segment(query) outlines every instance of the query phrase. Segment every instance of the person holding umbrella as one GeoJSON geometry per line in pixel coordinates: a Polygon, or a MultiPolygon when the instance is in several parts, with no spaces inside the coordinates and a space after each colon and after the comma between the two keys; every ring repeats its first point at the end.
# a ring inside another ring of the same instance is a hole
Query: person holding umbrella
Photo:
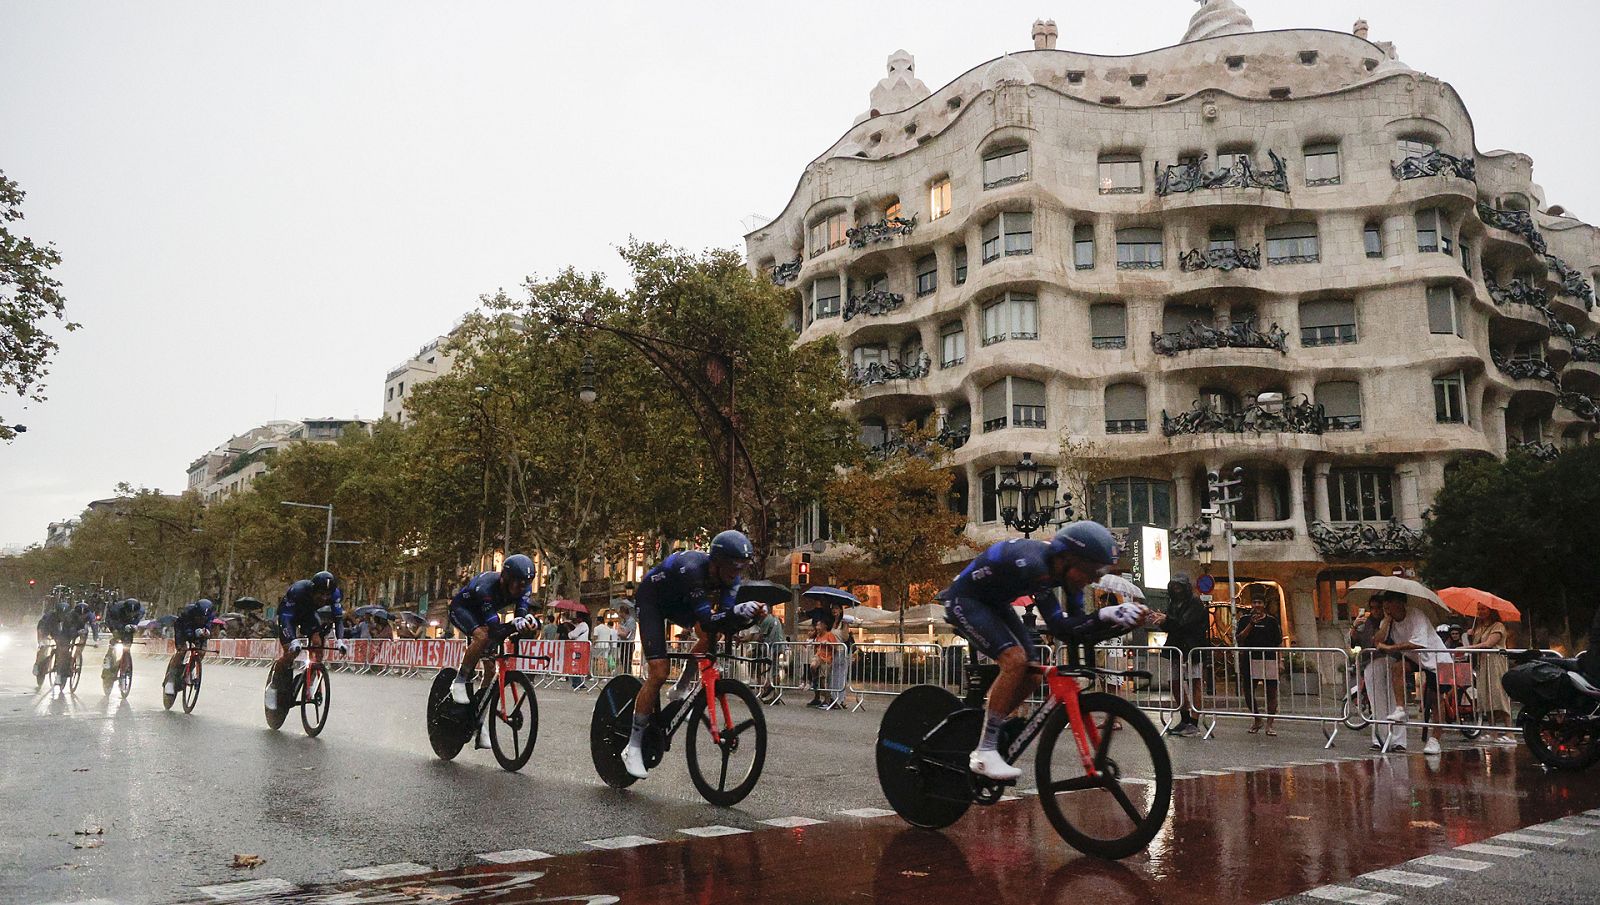
{"type": "MultiPolygon", "coordinates": [[[[1463,649],[1501,651],[1500,655],[1484,655],[1476,672],[1475,681],[1477,700],[1486,721],[1491,725],[1505,727],[1493,740],[1499,744],[1516,745],[1518,740],[1510,732],[1511,704],[1501,682],[1508,669],[1508,661],[1503,653],[1511,637],[1498,609],[1488,601],[1480,600],[1476,603],[1476,614],[1463,649]]],[[[1501,601],[1514,615],[1518,612],[1509,602],[1501,601]]],[[[1440,598],[1449,600],[1446,594],[1457,589],[1444,589],[1440,598]]]]}
{"type": "MultiPolygon", "coordinates": [[[[1393,724],[1389,751],[1406,751],[1408,742],[1403,672],[1396,667],[1409,661],[1422,670],[1424,678],[1423,691],[1424,722],[1432,722],[1439,695],[1436,673],[1437,652],[1445,649],[1434,628],[1435,621],[1448,615],[1448,610],[1438,596],[1420,583],[1399,577],[1376,576],[1359,581],[1348,590],[1347,599],[1360,603],[1370,599],[1382,604],[1385,618],[1377,633],[1374,647],[1384,656],[1374,658],[1366,683],[1376,719],[1393,724]]],[[[1440,753],[1439,739],[1424,725],[1424,754],[1440,753]]],[[[1384,748],[1376,720],[1373,729],[1373,748],[1384,748]]]]}

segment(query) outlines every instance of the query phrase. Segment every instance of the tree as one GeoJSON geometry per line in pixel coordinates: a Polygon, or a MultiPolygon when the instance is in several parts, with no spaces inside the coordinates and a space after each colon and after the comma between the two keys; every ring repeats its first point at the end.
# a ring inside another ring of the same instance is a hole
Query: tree
{"type": "Polygon", "coordinates": [[[1105,514],[1093,512],[1094,491],[1097,485],[1112,474],[1112,461],[1098,442],[1088,438],[1076,438],[1064,430],[1061,435],[1060,455],[1056,478],[1064,495],[1069,493],[1074,513],[1079,518],[1103,520],[1105,514]]]}
{"type": "Polygon", "coordinates": [[[962,534],[966,524],[966,514],[952,511],[945,501],[955,476],[942,466],[945,450],[908,426],[907,442],[881,458],[867,458],[862,464],[845,470],[828,484],[826,495],[828,508],[842,540],[859,548],[860,559],[878,572],[886,603],[904,611],[912,584],[941,580],[947,571],[946,560],[952,551],[971,547],[962,534]]]}
{"type": "MultiPolygon", "coordinates": [[[[21,205],[25,195],[16,182],[9,179],[0,170],[0,386],[21,398],[37,402],[45,399],[43,388],[51,357],[59,346],[42,325],[51,317],[65,322],[65,300],[60,291],[61,285],[50,273],[62,260],[51,244],[38,245],[31,238],[14,234],[10,225],[23,219],[21,205]]],[[[0,440],[12,440],[16,429],[0,415],[0,440]]],[[[65,330],[74,331],[81,325],[66,321],[65,330]]]]}

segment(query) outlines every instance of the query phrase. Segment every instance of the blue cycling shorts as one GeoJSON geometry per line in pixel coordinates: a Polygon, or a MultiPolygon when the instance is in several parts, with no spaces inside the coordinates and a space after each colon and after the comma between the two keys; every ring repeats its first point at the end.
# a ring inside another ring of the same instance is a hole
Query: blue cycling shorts
{"type": "Polygon", "coordinates": [[[477,607],[452,602],[449,611],[449,621],[456,629],[469,638],[477,628],[485,626],[495,626],[501,623],[498,611],[483,612],[477,607]]]}
{"type": "Polygon", "coordinates": [[[959,632],[971,642],[978,652],[996,661],[1002,652],[1012,647],[1021,646],[1028,661],[1036,661],[1036,653],[1031,634],[1024,626],[1014,607],[1009,605],[991,606],[973,598],[959,597],[946,602],[947,613],[959,632]]]}

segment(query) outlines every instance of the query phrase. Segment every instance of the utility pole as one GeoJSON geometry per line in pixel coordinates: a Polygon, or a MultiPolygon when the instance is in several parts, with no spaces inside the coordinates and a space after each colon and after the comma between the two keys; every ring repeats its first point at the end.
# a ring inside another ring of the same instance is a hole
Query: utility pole
{"type": "Polygon", "coordinates": [[[326,510],[326,522],[323,563],[323,571],[327,571],[329,566],[334,516],[334,507],[330,504],[313,504],[300,502],[280,501],[284,506],[326,510]]]}
{"type": "MultiPolygon", "coordinates": [[[[1234,467],[1231,472],[1229,480],[1223,480],[1217,472],[1208,472],[1208,497],[1210,501],[1210,508],[1202,512],[1202,515],[1222,517],[1223,522],[1224,538],[1227,555],[1230,621],[1230,630],[1237,625],[1237,592],[1235,584],[1235,544],[1233,522],[1236,504],[1242,501],[1242,496],[1237,494],[1242,481],[1244,471],[1242,467],[1234,467]]],[[[1234,639],[1237,647],[1237,634],[1234,639]]]]}

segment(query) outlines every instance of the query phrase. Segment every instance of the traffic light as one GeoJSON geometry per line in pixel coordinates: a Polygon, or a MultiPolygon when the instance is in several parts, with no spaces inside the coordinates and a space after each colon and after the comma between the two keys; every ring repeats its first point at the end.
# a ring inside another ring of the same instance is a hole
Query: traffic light
{"type": "Polygon", "coordinates": [[[811,571],[811,552],[794,551],[791,555],[791,572],[790,583],[797,586],[803,584],[809,583],[811,571]]]}
{"type": "Polygon", "coordinates": [[[36,580],[29,578],[28,583],[30,590],[36,586],[36,580]]]}

